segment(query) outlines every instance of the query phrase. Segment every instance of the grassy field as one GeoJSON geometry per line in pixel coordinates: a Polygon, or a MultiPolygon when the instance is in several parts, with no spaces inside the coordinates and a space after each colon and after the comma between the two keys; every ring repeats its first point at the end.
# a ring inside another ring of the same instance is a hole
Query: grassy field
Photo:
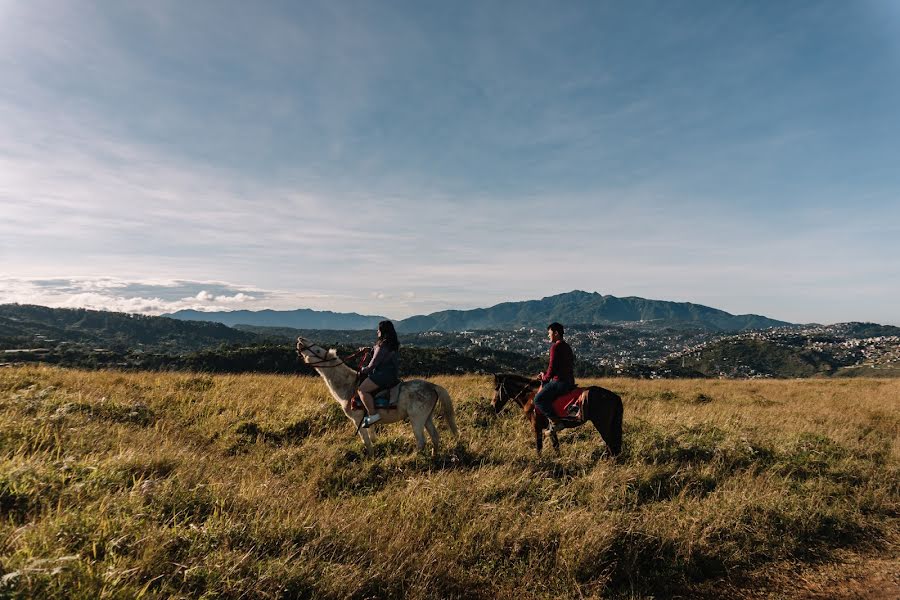
{"type": "Polygon", "coordinates": [[[621,394],[625,404],[625,450],[617,463],[603,458],[600,436],[588,427],[561,433],[562,455],[536,459],[527,425],[514,406],[496,418],[489,407],[491,379],[477,376],[437,377],[455,399],[462,440],[454,446],[443,427],[444,450],[436,457],[417,453],[407,424],[382,429],[373,459],[363,457],[361,443],[317,377],[85,372],[44,367],[0,368],[0,597],[213,598],[617,598],[814,596],[794,574],[823,572],[848,554],[895,569],[900,518],[900,380],[696,381],[605,380],[596,382],[621,394]]]}

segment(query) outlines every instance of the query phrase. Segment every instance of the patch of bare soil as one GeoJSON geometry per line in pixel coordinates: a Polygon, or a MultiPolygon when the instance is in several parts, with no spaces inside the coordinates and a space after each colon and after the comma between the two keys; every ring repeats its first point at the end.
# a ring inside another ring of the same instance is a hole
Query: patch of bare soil
{"type": "Polygon", "coordinates": [[[883,547],[862,551],[843,550],[835,552],[831,560],[820,563],[783,563],[771,566],[763,572],[759,572],[739,581],[721,582],[709,582],[696,591],[695,598],[729,598],[744,600],[765,600],[786,599],[811,600],[900,600],[900,544],[890,544],[883,547]]]}
{"type": "Polygon", "coordinates": [[[838,599],[843,600],[900,600],[900,558],[889,558],[885,559],[854,556],[844,561],[827,565],[815,571],[798,573],[797,597],[806,600],[838,599]]]}

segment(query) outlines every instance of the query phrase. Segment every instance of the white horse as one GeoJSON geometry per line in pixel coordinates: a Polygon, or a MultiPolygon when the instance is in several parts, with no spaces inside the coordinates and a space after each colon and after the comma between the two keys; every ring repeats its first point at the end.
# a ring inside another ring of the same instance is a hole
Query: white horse
{"type": "MultiPolygon", "coordinates": [[[[436,406],[440,402],[443,414],[454,436],[459,438],[452,401],[446,389],[438,385],[422,380],[403,381],[395,407],[376,410],[382,417],[375,425],[387,424],[407,420],[411,422],[419,451],[423,451],[425,444],[424,430],[428,430],[433,446],[433,455],[439,451],[439,435],[432,419],[436,406]]],[[[315,369],[324,380],[330,392],[347,416],[354,424],[370,455],[374,452],[369,429],[361,428],[360,424],[366,413],[362,408],[354,409],[352,400],[357,392],[357,372],[338,357],[335,349],[326,350],[302,337],[297,338],[297,352],[304,362],[315,369]]]]}

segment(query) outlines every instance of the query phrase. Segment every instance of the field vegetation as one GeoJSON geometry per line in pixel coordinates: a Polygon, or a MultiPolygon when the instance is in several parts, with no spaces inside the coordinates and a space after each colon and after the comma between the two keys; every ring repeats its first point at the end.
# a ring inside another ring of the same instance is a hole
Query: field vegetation
{"type": "Polygon", "coordinates": [[[900,380],[593,380],[623,396],[625,407],[624,455],[616,462],[606,459],[599,435],[588,426],[561,433],[562,454],[536,458],[527,425],[513,406],[497,417],[490,411],[490,376],[436,376],[454,398],[463,439],[455,445],[443,427],[444,448],[436,456],[417,452],[407,424],[381,429],[374,458],[364,457],[362,444],[318,377],[282,375],[211,375],[70,370],[46,366],[0,368],[0,597],[64,598],[540,598],[759,597],[760,587],[798,585],[789,574],[830,563],[847,550],[896,565],[900,481],[900,380]]]}

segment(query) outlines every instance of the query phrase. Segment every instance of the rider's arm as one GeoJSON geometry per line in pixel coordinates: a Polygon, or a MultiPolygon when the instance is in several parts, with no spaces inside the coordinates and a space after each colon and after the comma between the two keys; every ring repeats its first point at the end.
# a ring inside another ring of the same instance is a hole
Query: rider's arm
{"type": "Polygon", "coordinates": [[[376,345],[373,355],[368,365],[362,368],[360,372],[364,374],[368,374],[384,361],[387,358],[390,351],[382,345],[376,345]]]}
{"type": "Polygon", "coordinates": [[[541,374],[541,382],[546,383],[552,379],[556,374],[556,352],[557,344],[553,344],[550,349],[550,355],[548,367],[545,373],[541,374]]]}

